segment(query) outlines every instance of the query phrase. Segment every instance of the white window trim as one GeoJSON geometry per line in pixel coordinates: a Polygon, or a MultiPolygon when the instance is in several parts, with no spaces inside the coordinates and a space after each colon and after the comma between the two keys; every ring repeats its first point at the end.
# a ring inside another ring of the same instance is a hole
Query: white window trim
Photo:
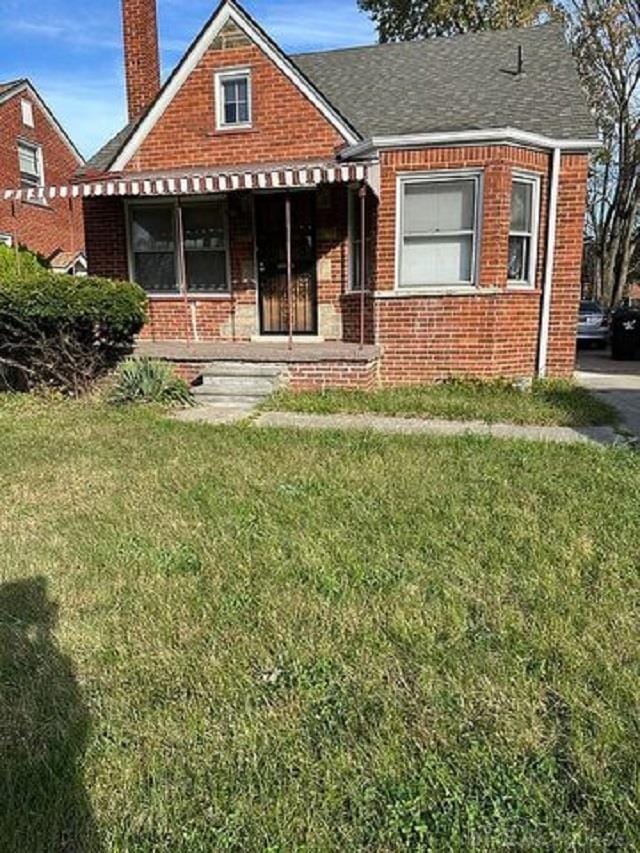
{"type": "Polygon", "coordinates": [[[173,208],[174,230],[174,269],[176,281],[176,289],[172,291],[144,291],[149,299],[175,300],[187,298],[193,301],[218,299],[228,300],[232,294],[229,215],[228,210],[228,196],[224,194],[215,194],[203,197],[194,196],[187,199],[183,206],[205,204],[209,201],[227,201],[225,212],[225,245],[227,286],[226,290],[212,291],[189,291],[185,281],[180,281],[182,264],[179,260],[179,255],[184,253],[179,234],[177,211],[179,205],[184,200],[180,198],[158,198],[145,201],[125,199],[126,227],[126,241],[128,276],[131,282],[135,282],[135,261],[132,242],[133,209],[154,206],[169,207],[173,208]]]}
{"type": "Polygon", "coordinates": [[[21,98],[20,104],[21,108],[21,116],[23,125],[33,129],[35,126],[33,103],[29,100],[25,98],[21,98]]]}
{"type": "Polygon", "coordinates": [[[406,293],[423,293],[437,290],[443,292],[477,289],[481,239],[481,212],[483,208],[483,169],[466,169],[400,173],[397,177],[396,199],[395,281],[394,286],[395,291],[406,293]],[[450,182],[460,180],[474,180],[475,187],[474,224],[472,236],[471,281],[426,284],[406,285],[401,284],[404,229],[404,189],[408,184],[434,182],[450,182]]]}
{"type": "MultiPolygon", "coordinates": [[[[361,279],[357,282],[353,282],[353,256],[352,258],[354,240],[356,235],[360,229],[360,208],[359,185],[352,185],[348,187],[348,232],[347,271],[347,293],[354,294],[362,293],[362,283],[361,279]]],[[[370,288],[369,283],[365,284],[365,292],[369,292],[370,288]]],[[[367,275],[367,283],[371,278],[367,275]]],[[[363,234],[363,239],[367,239],[363,234]]],[[[359,261],[361,264],[361,256],[359,261]]]]}
{"type": "Polygon", "coordinates": [[[215,94],[216,130],[225,132],[251,129],[253,125],[253,101],[251,71],[249,66],[228,68],[215,72],[215,94]],[[246,78],[247,82],[247,88],[249,120],[246,122],[226,123],[224,115],[224,96],[223,83],[226,81],[240,78],[246,78]]]}
{"type": "MultiPolygon", "coordinates": [[[[20,149],[23,148],[29,149],[35,153],[37,161],[39,175],[38,173],[39,183],[33,188],[45,186],[44,162],[42,146],[37,143],[24,139],[18,138],[17,145],[18,161],[20,166],[20,149]]],[[[20,172],[22,175],[22,171],[20,167],[20,172]]]]}
{"type": "MultiPolygon", "coordinates": [[[[532,193],[531,232],[530,237],[531,241],[528,277],[527,281],[513,280],[509,279],[506,286],[510,289],[519,290],[534,290],[536,286],[537,265],[539,249],[540,210],[541,200],[541,178],[539,174],[514,170],[512,176],[512,182],[529,183],[533,189],[532,193]]],[[[511,230],[511,225],[509,219],[509,236],[530,236],[525,232],[516,232],[511,230]]]]}
{"type": "MultiPolygon", "coordinates": [[[[22,187],[22,171],[20,165],[20,147],[28,148],[34,151],[37,159],[39,175],[39,184],[24,188],[26,189],[38,189],[46,186],[43,149],[41,145],[23,138],[18,138],[17,143],[17,149],[20,180],[20,184],[22,187]]],[[[27,204],[32,204],[41,207],[49,207],[49,204],[44,197],[34,197],[29,199],[25,198],[22,201],[27,204]]]]}

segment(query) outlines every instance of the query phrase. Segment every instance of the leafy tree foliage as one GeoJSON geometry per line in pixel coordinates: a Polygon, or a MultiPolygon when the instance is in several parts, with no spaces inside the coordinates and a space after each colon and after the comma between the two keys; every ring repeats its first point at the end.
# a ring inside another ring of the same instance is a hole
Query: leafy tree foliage
{"type": "Polygon", "coordinates": [[[499,29],[530,24],[549,17],[554,11],[553,0],[359,0],[360,7],[371,16],[376,25],[381,42],[411,39],[492,29],[499,29]]]}

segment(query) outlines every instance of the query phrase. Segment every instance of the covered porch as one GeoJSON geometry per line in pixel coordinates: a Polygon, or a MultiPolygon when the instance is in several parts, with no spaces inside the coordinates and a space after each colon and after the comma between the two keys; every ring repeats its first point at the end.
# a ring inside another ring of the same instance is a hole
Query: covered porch
{"type": "Polygon", "coordinates": [[[325,162],[250,165],[209,172],[138,174],[119,178],[91,181],[68,188],[43,188],[42,195],[69,195],[83,199],[90,273],[112,278],[126,278],[138,282],[149,295],[149,320],[142,337],[152,342],[177,341],[190,343],[287,341],[358,343],[361,347],[373,342],[371,289],[374,273],[378,170],[376,164],[325,162]]]}

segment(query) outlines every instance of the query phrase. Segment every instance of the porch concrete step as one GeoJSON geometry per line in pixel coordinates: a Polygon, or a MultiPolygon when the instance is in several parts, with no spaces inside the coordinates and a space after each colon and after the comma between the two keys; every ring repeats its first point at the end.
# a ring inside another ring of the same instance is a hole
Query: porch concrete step
{"type": "Polygon", "coordinates": [[[277,377],[270,377],[235,375],[220,375],[207,374],[202,377],[202,388],[206,389],[208,393],[215,394],[266,396],[276,390],[278,384],[277,377]]]}
{"type": "Polygon", "coordinates": [[[211,393],[207,391],[206,386],[198,386],[191,389],[192,393],[198,405],[210,405],[222,408],[241,408],[250,409],[260,404],[264,401],[266,395],[246,395],[215,393],[211,393]]]}
{"type": "Polygon", "coordinates": [[[221,361],[208,364],[202,372],[203,382],[205,378],[211,376],[220,377],[224,376],[233,377],[239,376],[246,377],[267,377],[276,378],[282,373],[283,369],[282,365],[271,363],[241,362],[232,362],[221,361]]]}

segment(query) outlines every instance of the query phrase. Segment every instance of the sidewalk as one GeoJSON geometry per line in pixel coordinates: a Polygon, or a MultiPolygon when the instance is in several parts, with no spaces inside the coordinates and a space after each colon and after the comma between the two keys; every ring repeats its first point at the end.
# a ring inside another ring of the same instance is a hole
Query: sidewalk
{"type": "Polygon", "coordinates": [[[458,421],[380,416],[365,414],[354,414],[316,415],[270,411],[259,414],[253,422],[256,426],[265,428],[276,427],[308,429],[369,430],[392,434],[409,434],[447,436],[478,435],[498,438],[517,439],[563,443],[599,444],[609,446],[620,442],[620,437],[611,426],[597,426],[576,428],[551,426],[527,426],[508,424],[490,424],[479,421],[458,421]]]}
{"type": "Polygon", "coordinates": [[[612,360],[608,352],[583,351],[579,353],[575,378],[577,382],[585,387],[604,401],[618,410],[623,425],[636,436],[640,438],[640,361],[627,361],[619,362],[612,360]]]}

